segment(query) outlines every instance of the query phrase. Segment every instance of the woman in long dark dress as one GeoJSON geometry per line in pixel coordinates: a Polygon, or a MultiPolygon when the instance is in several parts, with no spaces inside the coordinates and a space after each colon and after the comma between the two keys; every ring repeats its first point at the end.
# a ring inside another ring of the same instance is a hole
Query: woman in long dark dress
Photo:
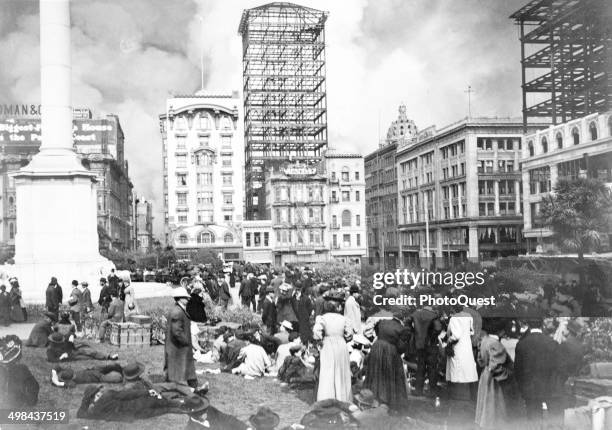
{"type": "Polygon", "coordinates": [[[310,318],[313,312],[313,304],[308,291],[303,288],[298,290],[296,295],[298,326],[300,337],[303,344],[306,345],[312,340],[312,330],[310,322],[310,318]]]}
{"type": "Polygon", "coordinates": [[[10,298],[11,304],[11,320],[15,322],[24,322],[26,318],[24,311],[25,309],[22,305],[22,295],[18,281],[14,278],[11,282],[10,298]]]}
{"type": "Polygon", "coordinates": [[[392,410],[399,411],[407,406],[407,397],[406,378],[401,355],[408,350],[409,330],[396,318],[389,320],[381,320],[375,327],[377,338],[372,347],[367,361],[366,376],[363,387],[372,391],[380,403],[386,404],[392,410]]]}

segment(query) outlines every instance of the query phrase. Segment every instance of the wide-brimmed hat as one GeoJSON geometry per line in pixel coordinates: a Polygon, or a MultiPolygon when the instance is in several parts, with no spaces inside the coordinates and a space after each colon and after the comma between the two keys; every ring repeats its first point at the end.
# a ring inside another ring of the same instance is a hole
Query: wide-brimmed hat
{"type": "Polygon", "coordinates": [[[255,415],[250,415],[249,422],[257,429],[271,429],[276,427],[280,423],[280,419],[279,415],[267,407],[260,407],[255,415]]]}
{"type": "Polygon", "coordinates": [[[372,391],[368,389],[362,389],[359,393],[354,396],[358,404],[363,405],[374,408],[378,406],[379,404],[378,400],[375,397],[372,391]]]}
{"type": "Polygon", "coordinates": [[[172,297],[176,299],[177,298],[185,298],[189,299],[191,297],[190,295],[184,287],[178,286],[180,287],[173,288],[172,293],[172,297]]]}
{"type": "Polygon", "coordinates": [[[293,326],[290,321],[285,320],[280,323],[281,328],[282,327],[284,327],[288,330],[291,331],[293,330],[293,326]]]}
{"type": "Polygon", "coordinates": [[[18,336],[14,335],[8,335],[0,338],[0,363],[4,364],[8,364],[12,362],[17,361],[21,357],[21,353],[22,343],[18,336]]]}
{"type": "Polygon", "coordinates": [[[56,314],[52,312],[47,311],[43,311],[42,314],[50,319],[54,322],[57,322],[58,318],[57,319],[57,314],[56,314]]]}
{"type": "Polygon", "coordinates": [[[201,412],[205,410],[209,407],[210,403],[206,397],[202,396],[193,395],[186,398],[185,399],[184,403],[181,408],[182,409],[189,414],[195,414],[201,412]]]}
{"type": "Polygon", "coordinates": [[[123,369],[123,375],[125,379],[129,381],[134,380],[140,377],[145,370],[145,365],[139,362],[135,361],[130,361],[123,369]]]}
{"type": "Polygon", "coordinates": [[[65,341],[65,337],[60,333],[59,332],[55,332],[48,336],[48,340],[52,343],[59,344],[63,343],[65,341]]]}

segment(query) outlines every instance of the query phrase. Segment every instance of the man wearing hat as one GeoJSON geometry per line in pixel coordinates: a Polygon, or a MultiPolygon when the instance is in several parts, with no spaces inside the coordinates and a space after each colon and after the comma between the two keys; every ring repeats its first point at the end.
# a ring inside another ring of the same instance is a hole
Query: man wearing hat
{"type": "Polygon", "coordinates": [[[345,303],[344,314],[345,318],[350,322],[354,333],[361,333],[361,311],[360,306],[357,300],[359,297],[359,293],[360,291],[358,286],[352,285],[349,291],[349,295],[345,303]]]}
{"type": "Polygon", "coordinates": [[[111,302],[112,302],[111,289],[107,282],[106,278],[101,277],[99,281],[100,287],[100,293],[98,303],[101,307],[101,311],[103,314],[108,312],[109,307],[111,302]]]}
{"type": "Polygon", "coordinates": [[[184,287],[178,287],[173,289],[172,295],[176,304],[172,307],[167,316],[167,326],[164,359],[164,369],[167,381],[176,383],[187,384],[192,387],[197,387],[197,379],[195,371],[195,363],[193,355],[191,332],[191,323],[186,309],[190,296],[184,287]]]}
{"type": "Polygon", "coordinates": [[[274,412],[268,407],[263,406],[259,408],[255,414],[250,416],[249,421],[255,430],[272,430],[276,428],[280,423],[280,419],[279,415],[274,412]]]}
{"type": "Polygon", "coordinates": [[[57,317],[54,313],[47,311],[43,311],[44,318],[42,320],[35,324],[25,344],[26,346],[33,347],[38,347],[42,348],[47,346],[49,336],[53,331],[52,327],[57,321],[57,317]]]}
{"type": "Polygon", "coordinates": [[[274,302],[274,287],[270,286],[266,288],[266,296],[263,302],[262,309],[262,321],[266,329],[268,335],[272,335],[276,332],[277,313],[276,306],[274,302]]]}
{"type": "Polygon", "coordinates": [[[55,330],[48,338],[49,342],[46,353],[47,361],[55,363],[64,361],[87,360],[118,360],[118,354],[109,354],[96,350],[86,343],[82,342],[77,345],[73,342],[72,336],[68,338],[55,330]]]}
{"type": "Polygon", "coordinates": [[[81,284],[82,289],[81,304],[81,321],[84,322],[87,317],[94,309],[91,297],[91,292],[88,287],[88,281],[82,281],[81,284]]]}
{"type": "Polygon", "coordinates": [[[26,365],[20,363],[22,342],[17,336],[13,335],[10,335],[0,338],[0,385],[2,392],[0,395],[0,409],[13,409],[31,407],[36,405],[38,400],[39,384],[26,365]]]}
{"type": "Polygon", "coordinates": [[[56,277],[52,277],[48,286],[46,290],[46,307],[47,311],[54,313],[57,315],[59,314],[59,308],[63,300],[63,292],[61,287],[58,283],[56,277]]]}
{"type": "MultiPolygon", "coordinates": [[[[51,380],[52,384],[58,387],[72,387],[77,384],[100,383],[122,383],[125,375],[129,368],[135,364],[131,363],[122,368],[118,363],[112,363],[114,364],[93,367],[74,371],[68,367],[57,365],[52,368],[51,373],[51,380]]],[[[143,371],[145,366],[140,365],[143,371]]],[[[136,372],[132,368],[131,372],[136,372]]],[[[125,380],[129,380],[126,376],[125,380]]]]}
{"type": "Polygon", "coordinates": [[[223,272],[221,272],[218,277],[219,293],[219,304],[223,309],[227,309],[228,304],[231,298],[229,286],[226,280],[223,272]]]}

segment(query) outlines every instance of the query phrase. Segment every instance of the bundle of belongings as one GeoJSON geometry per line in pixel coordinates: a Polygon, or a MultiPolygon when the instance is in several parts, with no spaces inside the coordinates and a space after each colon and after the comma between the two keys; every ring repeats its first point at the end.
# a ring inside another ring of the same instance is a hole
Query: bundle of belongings
{"type": "Polygon", "coordinates": [[[0,339],[0,409],[14,409],[34,406],[38,403],[39,384],[25,364],[19,363],[21,356],[22,342],[16,335],[8,335],[0,339]]]}

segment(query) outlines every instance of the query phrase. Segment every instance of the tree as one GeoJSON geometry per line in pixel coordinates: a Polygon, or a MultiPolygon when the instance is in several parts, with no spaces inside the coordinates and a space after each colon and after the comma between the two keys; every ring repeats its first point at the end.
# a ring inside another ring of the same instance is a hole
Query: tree
{"type": "Polygon", "coordinates": [[[541,209],[541,214],[546,223],[550,225],[557,241],[561,244],[563,248],[577,252],[581,267],[584,261],[584,253],[597,248],[601,241],[601,233],[609,229],[610,215],[612,208],[612,195],[605,184],[595,179],[587,178],[579,178],[574,180],[560,179],[554,189],[554,193],[544,200],[541,209]]]}
{"type": "Polygon", "coordinates": [[[223,266],[223,261],[218,258],[217,253],[209,249],[200,248],[191,258],[192,262],[197,265],[203,265],[207,266],[212,269],[215,274],[222,270],[223,266]]]}

